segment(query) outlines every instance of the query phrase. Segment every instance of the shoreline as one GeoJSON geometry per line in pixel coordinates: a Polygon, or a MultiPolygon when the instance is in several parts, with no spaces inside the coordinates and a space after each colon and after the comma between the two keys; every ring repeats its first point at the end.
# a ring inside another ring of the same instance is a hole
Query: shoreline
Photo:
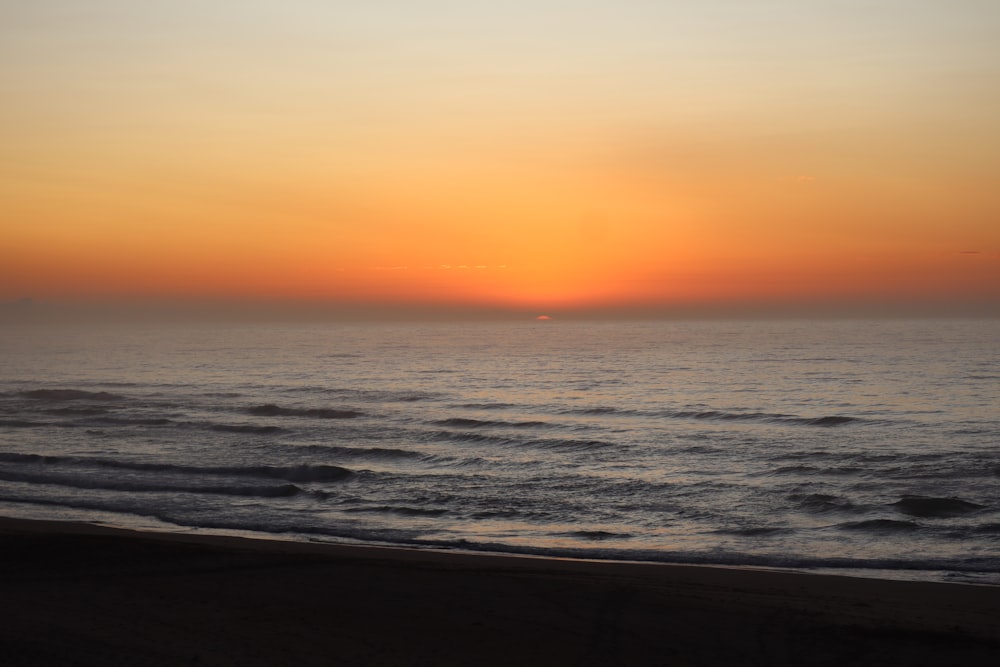
{"type": "Polygon", "coordinates": [[[91,524],[0,518],[0,606],[6,619],[0,626],[0,662],[6,665],[71,664],[411,665],[802,664],[994,664],[1000,652],[1000,587],[866,578],[734,567],[598,561],[272,540],[193,533],[140,532],[91,524]]]}
{"type": "Polygon", "coordinates": [[[262,545],[274,543],[327,549],[351,548],[382,550],[393,552],[447,554],[550,561],[622,564],[743,570],[886,581],[923,582],[1000,588],[1000,574],[989,570],[964,569],[954,570],[926,565],[911,567],[900,566],[896,561],[875,565],[833,563],[828,558],[819,563],[781,564],[766,562],[767,558],[754,557],[705,560],[697,557],[661,558],[652,551],[640,551],[633,559],[620,552],[610,556],[584,548],[519,548],[506,545],[472,545],[464,547],[449,543],[392,543],[339,537],[323,533],[316,536],[306,533],[270,533],[251,529],[211,528],[163,523],[132,527],[117,523],[85,518],[41,519],[30,516],[6,515],[0,513],[0,523],[11,521],[59,526],[70,531],[108,531],[145,536],[154,536],[169,540],[176,538],[202,540],[245,540],[262,545]]]}

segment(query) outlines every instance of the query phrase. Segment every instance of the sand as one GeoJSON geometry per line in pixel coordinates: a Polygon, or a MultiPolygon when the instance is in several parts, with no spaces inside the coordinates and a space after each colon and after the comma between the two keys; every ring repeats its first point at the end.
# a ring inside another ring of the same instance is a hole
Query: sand
{"type": "Polygon", "coordinates": [[[604,563],[284,542],[186,534],[141,533],[80,524],[0,519],[0,665],[704,665],[1000,665],[1000,587],[891,581],[742,569],[652,564],[604,563]]]}

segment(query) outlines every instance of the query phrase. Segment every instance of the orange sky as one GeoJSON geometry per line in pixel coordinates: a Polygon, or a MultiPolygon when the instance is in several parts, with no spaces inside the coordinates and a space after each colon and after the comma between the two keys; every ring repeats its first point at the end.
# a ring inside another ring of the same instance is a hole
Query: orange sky
{"type": "Polygon", "coordinates": [[[0,122],[0,299],[216,298],[467,305],[549,311],[600,306],[665,308],[678,304],[875,301],[1000,303],[1000,85],[1000,4],[991,0],[791,1],[615,2],[544,0],[520,3],[373,0],[365,3],[327,3],[310,0],[240,2],[39,0],[0,7],[0,82],[5,90],[0,122]]]}

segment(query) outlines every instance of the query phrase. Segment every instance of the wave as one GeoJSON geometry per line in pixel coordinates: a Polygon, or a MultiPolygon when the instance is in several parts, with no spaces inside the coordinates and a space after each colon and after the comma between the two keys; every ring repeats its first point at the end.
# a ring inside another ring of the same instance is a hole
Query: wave
{"type": "Polygon", "coordinates": [[[498,403],[462,403],[453,405],[450,407],[476,410],[507,410],[521,407],[513,404],[496,402],[498,403]]]}
{"type": "Polygon", "coordinates": [[[675,411],[665,415],[674,418],[727,421],[756,421],[769,423],[824,427],[828,428],[840,426],[861,421],[859,418],[838,415],[834,415],[812,418],[781,414],[754,412],[747,413],[712,410],[706,411],[675,411]]]}
{"type": "Polygon", "coordinates": [[[632,416],[673,419],[738,422],[756,422],[830,428],[863,422],[861,418],[842,415],[829,415],[817,417],[807,417],[777,413],[753,412],[743,412],[708,409],[698,409],[655,411],[647,411],[609,406],[594,406],[592,407],[561,410],[561,414],[613,416],[632,416]]]}
{"type": "Polygon", "coordinates": [[[807,465],[795,465],[793,466],[784,466],[770,471],[766,474],[773,475],[798,474],[811,475],[818,474],[821,470],[815,466],[807,465]]]}
{"type": "Polygon", "coordinates": [[[460,431],[453,431],[442,430],[429,432],[425,436],[428,440],[451,441],[481,443],[512,444],[516,442],[514,439],[507,437],[466,430],[460,431]]]}
{"type": "Polygon", "coordinates": [[[810,426],[829,427],[834,427],[856,422],[861,421],[857,418],[845,416],[834,415],[815,418],[791,418],[783,421],[790,423],[799,423],[810,426]]]}
{"type": "Polygon", "coordinates": [[[593,406],[593,407],[573,409],[569,409],[561,411],[564,414],[595,415],[606,415],[637,416],[643,413],[632,409],[626,409],[609,406],[593,406]]]}
{"type": "Polygon", "coordinates": [[[483,428],[487,427],[510,428],[540,428],[552,426],[550,423],[542,421],[534,421],[514,422],[494,420],[482,420],[467,418],[451,418],[429,422],[434,425],[441,426],[463,428],[483,428]]]}
{"type": "Polygon", "coordinates": [[[602,541],[614,539],[629,539],[635,536],[629,533],[619,533],[600,530],[579,530],[560,533],[555,534],[558,536],[568,537],[591,541],[602,541]]]}
{"type": "Polygon", "coordinates": [[[158,426],[179,425],[169,418],[133,418],[104,416],[87,418],[79,420],[66,420],[46,422],[23,420],[0,420],[0,425],[4,425],[16,427],[40,427],[45,426],[63,428],[74,428],[90,426],[158,426]]]}
{"type": "Polygon", "coordinates": [[[770,476],[783,475],[836,476],[840,476],[863,475],[871,470],[868,468],[859,466],[819,467],[808,465],[795,465],[793,466],[785,466],[763,473],[770,476]]]}
{"type": "Polygon", "coordinates": [[[536,439],[524,441],[523,444],[527,446],[543,449],[578,451],[595,451],[615,447],[616,443],[601,440],[548,438],[546,439],[536,439]]]}
{"type": "Polygon", "coordinates": [[[951,518],[966,515],[986,508],[986,506],[955,498],[940,498],[920,496],[905,496],[900,500],[891,504],[900,513],[920,518],[951,518]]]}
{"type": "Polygon", "coordinates": [[[973,532],[984,534],[995,534],[1000,535],[1000,523],[990,523],[978,526],[973,529],[973,532]]]}
{"type": "Polygon", "coordinates": [[[903,521],[888,519],[875,519],[855,522],[849,522],[840,524],[836,527],[843,530],[872,532],[879,533],[892,533],[908,531],[919,529],[920,527],[917,523],[909,521],[903,521]]]}
{"type": "Polygon", "coordinates": [[[27,472],[0,471],[0,481],[41,484],[92,490],[104,490],[134,493],[189,493],[251,497],[273,498],[294,496],[304,491],[294,484],[268,485],[224,485],[176,484],[157,482],[139,482],[114,478],[77,477],[57,474],[42,474],[27,472]]]}
{"type": "Polygon", "coordinates": [[[843,453],[837,453],[826,450],[809,450],[811,451],[784,452],[769,456],[767,460],[775,462],[782,461],[818,460],[834,458],[839,460],[845,457],[843,453]]]}
{"type": "Polygon", "coordinates": [[[222,432],[250,434],[256,434],[267,435],[277,433],[286,432],[286,430],[280,427],[274,426],[235,425],[221,424],[211,424],[209,427],[210,430],[222,432]]]}
{"type": "Polygon", "coordinates": [[[355,410],[333,409],[326,409],[322,408],[316,409],[284,408],[273,404],[263,404],[248,408],[246,413],[256,416],[282,417],[295,416],[322,419],[349,419],[364,416],[363,412],[355,410]]]}
{"type": "Polygon", "coordinates": [[[115,417],[98,417],[85,420],[85,423],[89,425],[111,425],[130,426],[134,425],[139,426],[163,426],[175,423],[171,420],[166,418],[137,418],[115,417]]]}
{"type": "Polygon", "coordinates": [[[724,534],[747,537],[762,537],[783,534],[790,532],[789,529],[781,527],[748,527],[742,528],[722,529],[713,531],[718,534],[724,534]]]}
{"type": "Polygon", "coordinates": [[[778,419],[783,417],[783,415],[774,415],[762,413],[737,413],[714,410],[707,410],[705,411],[677,411],[664,413],[664,416],[681,419],[715,420],[726,421],[754,421],[778,419]]]}
{"type": "Polygon", "coordinates": [[[444,459],[448,457],[436,457],[415,451],[392,448],[372,447],[350,447],[331,445],[307,445],[303,446],[295,446],[295,451],[319,452],[327,454],[332,454],[343,457],[375,459],[444,459]]]}
{"type": "Polygon", "coordinates": [[[32,428],[49,426],[52,424],[48,422],[41,422],[28,420],[10,419],[0,420],[0,427],[17,428],[32,428]]]}
{"type": "Polygon", "coordinates": [[[340,466],[322,464],[287,466],[260,465],[256,466],[192,466],[164,463],[149,463],[97,458],[62,456],[46,456],[34,454],[8,453],[0,453],[0,462],[71,466],[69,467],[93,467],[148,472],[174,473],[192,476],[215,475],[225,475],[241,477],[259,477],[279,479],[291,482],[315,482],[338,481],[354,475],[354,471],[340,466]]]}
{"type": "Polygon", "coordinates": [[[367,513],[394,514],[413,517],[418,516],[426,516],[431,517],[442,516],[450,511],[442,508],[418,508],[403,506],[390,506],[385,505],[381,506],[352,507],[341,510],[348,513],[367,513]]]}
{"type": "MultiPolygon", "coordinates": [[[[276,466],[261,466],[243,469],[238,467],[237,471],[247,470],[268,477],[283,479],[294,482],[307,482],[338,481],[353,475],[353,471],[339,466],[329,465],[304,465],[282,467],[276,466]]],[[[228,470],[224,468],[216,470],[228,470]]]]}
{"type": "Polygon", "coordinates": [[[61,416],[87,416],[102,415],[108,413],[108,408],[98,407],[62,407],[60,408],[54,408],[46,409],[42,411],[47,414],[61,416]]]}
{"type": "MultiPolygon", "coordinates": [[[[408,403],[440,399],[441,394],[437,393],[409,391],[319,387],[313,386],[299,386],[282,389],[282,393],[301,394],[313,394],[329,396],[347,397],[352,400],[368,403],[391,402],[397,402],[408,403]]],[[[259,387],[265,389],[268,387],[259,387]]]]}
{"type": "Polygon", "coordinates": [[[125,400],[123,396],[102,391],[98,392],[94,392],[74,389],[39,389],[19,392],[19,395],[33,400],[57,402],[80,400],[103,401],[118,401],[125,400]]]}
{"type": "Polygon", "coordinates": [[[381,390],[373,389],[340,389],[325,389],[321,393],[329,395],[340,396],[367,403],[409,403],[436,400],[440,395],[436,393],[428,393],[413,391],[381,390]]]}
{"type": "Polygon", "coordinates": [[[465,430],[461,431],[436,431],[429,434],[432,439],[464,442],[485,443],[492,443],[501,445],[554,450],[577,451],[594,451],[616,446],[616,444],[611,442],[602,440],[553,438],[527,439],[514,438],[481,433],[473,430],[465,430]]]}
{"type": "Polygon", "coordinates": [[[787,498],[796,503],[800,509],[813,513],[821,514],[835,512],[848,512],[856,510],[855,505],[849,501],[834,495],[814,493],[812,494],[792,494],[787,498]]]}
{"type": "Polygon", "coordinates": [[[89,426],[170,426],[203,429],[220,432],[268,435],[287,431],[281,427],[269,425],[250,425],[211,423],[177,422],[167,418],[158,417],[138,418],[107,416],[88,417],[87,412],[81,411],[73,411],[64,414],[82,416],[87,417],[81,420],[59,421],[40,421],[20,419],[0,419],[0,427],[21,428],[53,427],[64,428],[73,428],[89,426]]]}
{"type": "Polygon", "coordinates": [[[25,454],[10,452],[0,452],[0,462],[25,463],[56,463],[65,459],[69,457],[49,456],[34,454],[25,454]]]}

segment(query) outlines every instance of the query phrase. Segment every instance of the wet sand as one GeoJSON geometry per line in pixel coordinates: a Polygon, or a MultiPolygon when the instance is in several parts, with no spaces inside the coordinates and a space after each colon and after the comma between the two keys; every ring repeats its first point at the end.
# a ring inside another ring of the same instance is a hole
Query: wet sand
{"type": "Polygon", "coordinates": [[[1000,587],[892,581],[712,567],[590,562],[300,543],[185,534],[140,533],[81,524],[0,519],[0,664],[5,665],[679,665],[1000,665],[1000,587]]]}

